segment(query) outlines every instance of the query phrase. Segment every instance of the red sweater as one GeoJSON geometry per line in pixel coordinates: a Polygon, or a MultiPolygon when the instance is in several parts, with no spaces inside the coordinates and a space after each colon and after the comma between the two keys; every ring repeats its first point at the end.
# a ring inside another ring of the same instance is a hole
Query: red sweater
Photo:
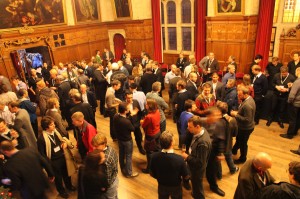
{"type": "Polygon", "coordinates": [[[96,129],[90,124],[85,121],[87,125],[86,126],[83,130],[82,133],[82,141],[88,152],[89,152],[93,151],[93,147],[91,143],[92,139],[97,133],[96,129]]]}
{"type": "Polygon", "coordinates": [[[145,135],[149,136],[153,136],[160,132],[160,114],[158,110],[157,109],[154,113],[150,113],[145,117],[144,122],[142,125],[143,128],[145,132],[145,135]]]}

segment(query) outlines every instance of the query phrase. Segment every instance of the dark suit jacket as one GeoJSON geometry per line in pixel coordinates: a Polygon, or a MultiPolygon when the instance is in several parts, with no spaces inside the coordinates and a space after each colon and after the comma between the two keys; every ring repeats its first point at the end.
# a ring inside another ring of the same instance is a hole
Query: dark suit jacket
{"type": "Polygon", "coordinates": [[[66,131],[66,127],[63,123],[62,120],[63,122],[61,114],[57,111],[49,110],[46,111],[46,116],[49,116],[53,118],[55,125],[56,130],[63,136],[68,137],[68,132],[66,131]]]}
{"type": "Polygon", "coordinates": [[[90,104],[86,103],[79,103],[77,104],[76,104],[72,107],[70,111],[72,116],[75,112],[82,112],[84,116],[84,118],[85,120],[96,128],[95,113],[91,107],[90,104]]]}
{"type": "MultiPolygon", "coordinates": [[[[113,61],[114,57],[114,56],[112,52],[113,51],[109,51],[109,60],[108,61],[113,61]]],[[[102,57],[103,60],[107,61],[107,60],[106,52],[103,52],[102,57]]]]}
{"type": "Polygon", "coordinates": [[[254,101],[252,97],[250,95],[249,98],[243,101],[240,105],[238,109],[238,113],[235,117],[237,121],[239,130],[249,130],[254,129],[255,125],[254,121],[254,117],[256,109],[256,106],[254,101]]]}
{"type": "Polygon", "coordinates": [[[173,99],[175,94],[178,92],[176,86],[176,85],[179,80],[183,80],[180,76],[178,77],[179,76],[172,78],[169,82],[169,97],[173,99]]]}
{"type": "MultiPolygon", "coordinates": [[[[259,192],[265,185],[261,182],[257,173],[253,165],[253,159],[247,161],[241,169],[238,179],[238,185],[235,192],[234,199],[257,199],[259,194],[259,192]]],[[[275,181],[275,180],[270,174],[267,170],[265,173],[266,181],[267,181],[266,185],[269,185],[275,181]]]]}
{"type": "Polygon", "coordinates": [[[104,74],[99,70],[95,70],[94,75],[94,82],[96,98],[99,99],[101,99],[101,96],[105,98],[105,94],[107,89],[108,83],[105,78],[104,74]]]}
{"type": "Polygon", "coordinates": [[[177,67],[180,68],[180,69],[183,73],[185,66],[185,62],[186,64],[187,60],[185,57],[181,60],[180,58],[177,59],[176,64],[177,67]]]}
{"type": "Polygon", "coordinates": [[[90,79],[84,74],[79,76],[76,78],[76,81],[78,81],[79,85],[84,84],[86,84],[87,87],[90,87],[91,85],[90,79]]]}
{"type": "Polygon", "coordinates": [[[199,93],[198,89],[197,89],[191,81],[192,80],[188,80],[187,83],[186,88],[190,95],[190,99],[195,100],[197,97],[199,93]]]}
{"type": "Polygon", "coordinates": [[[132,76],[132,72],[133,66],[129,64],[125,64],[124,66],[127,70],[130,76],[131,74],[132,76]]]}
{"type": "Polygon", "coordinates": [[[220,68],[219,69],[219,64],[217,60],[215,58],[210,65],[209,62],[209,60],[207,60],[205,70],[208,70],[209,66],[210,68],[211,74],[215,72],[218,72],[220,68]]]}
{"type": "Polygon", "coordinates": [[[137,100],[133,99],[133,109],[137,108],[139,110],[137,114],[133,116],[129,116],[129,118],[135,128],[141,127],[140,126],[140,121],[142,117],[142,114],[140,106],[137,100]]]}
{"type": "MultiPolygon", "coordinates": [[[[223,100],[225,96],[225,85],[223,83],[218,81],[216,87],[216,100],[220,101],[224,101],[223,100]]],[[[213,93],[213,82],[211,81],[207,81],[209,82],[205,82],[211,85],[211,93],[213,93]]]]}
{"type": "Polygon", "coordinates": [[[4,170],[8,178],[12,179],[12,187],[11,185],[12,190],[19,190],[23,199],[36,199],[40,198],[48,187],[48,181],[43,171],[45,168],[49,177],[53,177],[54,173],[52,169],[50,164],[38,153],[36,149],[31,148],[27,148],[19,151],[10,157],[4,166],[4,170]]]}
{"type": "Polygon", "coordinates": [[[162,69],[160,68],[158,68],[154,74],[157,76],[157,81],[161,82],[161,90],[164,90],[165,86],[164,88],[164,76],[162,74],[162,69]]]}
{"type": "Polygon", "coordinates": [[[290,61],[287,66],[288,66],[289,73],[290,73],[295,76],[296,76],[295,73],[296,68],[300,67],[300,60],[297,65],[295,65],[295,61],[290,61]]]}
{"type": "Polygon", "coordinates": [[[262,73],[258,79],[257,77],[253,83],[254,93],[254,98],[258,97],[262,97],[264,94],[265,96],[268,90],[268,81],[267,77],[263,74],[262,73]]]}
{"type": "Polygon", "coordinates": [[[147,93],[152,91],[152,84],[157,81],[157,76],[155,74],[151,73],[144,73],[144,74],[141,78],[140,82],[140,86],[142,89],[142,90],[145,94],[146,95],[147,93]]]}
{"type": "Polygon", "coordinates": [[[178,119],[179,119],[182,112],[185,111],[184,108],[185,101],[189,99],[190,97],[190,93],[188,91],[184,91],[186,92],[178,93],[178,94],[174,99],[173,103],[176,104],[177,104],[177,106],[175,114],[178,119]]]}
{"type": "Polygon", "coordinates": [[[90,91],[87,91],[87,95],[88,101],[93,110],[96,111],[96,107],[98,106],[97,103],[96,98],[94,93],[90,91]]]}
{"type": "Polygon", "coordinates": [[[69,95],[69,91],[71,90],[71,86],[69,82],[67,81],[62,82],[60,85],[59,85],[57,90],[58,92],[59,100],[61,109],[64,109],[66,106],[66,102],[70,100],[69,95]]]}

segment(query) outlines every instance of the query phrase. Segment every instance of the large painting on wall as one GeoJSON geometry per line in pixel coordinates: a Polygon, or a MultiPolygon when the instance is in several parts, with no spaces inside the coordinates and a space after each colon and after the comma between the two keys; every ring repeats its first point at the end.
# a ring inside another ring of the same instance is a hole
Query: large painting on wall
{"type": "Polygon", "coordinates": [[[75,16],[76,22],[83,22],[98,21],[99,19],[99,6],[97,2],[99,2],[96,0],[73,0],[74,4],[75,16]]]}
{"type": "Polygon", "coordinates": [[[112,0],[113,2],[113,3],[115,10],[115,15],[117,19],[128,18],[132,17],[131,16],[131,4],[130,0],[112,0]]]}
{"type": "Polygon", "coordinates": [[[215,0],[216,6],[215,5],[216,15],[242,15],[244,11],[244,0],[215,0]]]}
{"type": "Polygon", "coordinates": [[[63,0],[0,0],[0,29],[17,28],[26,25],[30,26],[49,25],[65,23],[64,9],[63,0]]]}

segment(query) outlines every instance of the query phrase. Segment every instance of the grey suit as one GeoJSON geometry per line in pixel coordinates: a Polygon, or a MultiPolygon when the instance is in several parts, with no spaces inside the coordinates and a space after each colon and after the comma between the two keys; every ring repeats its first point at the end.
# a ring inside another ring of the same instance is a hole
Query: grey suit
{"type": "Polygon", "coordinates": [[[238,149],[240,149],[241,155],[238,161],[245,162],[247,158],[247,153],[248,147],[247,143],[251,133],[253,132],[255,126],[254,119],[256,107],[255,103],[252,97],[250,96],[242,102],[238,109],[238,113],[235,117],[237,121],[238,127],[238,134],[236,138],[236,142],[234,146],[233,145],[232,154],[236,154],[238,149]]]}
{"type": "Polygon", "coordinates": [[[27,111],[23,109],[18,109],[20,110],[16,113],[16,117],[14,121],[14,128],[20,133],[23,138],[25,146],[26,147],[32,147],[37,148],[36,138],[33,130],[31,124],[29,115],[27,111]]]}
{"type": "Polygon", "coordinates": [[[225,96],[225,85],[223,83],[218,81],[215,89],[215,94],[213,88],[213,82],[211,81],[206,82],[209,84],[210,84],[212,89],[211,88],[211,93],[216,95],[215,96],[215,97],[217,101],[223,101],[225,96]]]}

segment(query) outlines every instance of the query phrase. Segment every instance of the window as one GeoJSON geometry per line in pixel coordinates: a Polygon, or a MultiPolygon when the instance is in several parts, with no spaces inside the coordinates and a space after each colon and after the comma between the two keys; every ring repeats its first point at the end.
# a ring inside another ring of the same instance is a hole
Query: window
{"type": "Polygon", "coordinates": [[[169,24],[175,24],[176,22],[176,7],[175,2],[171,1],[167,3],[167,7],[168,21],[169,24]]]}
{"type": "Polygon", "coordinates": [[[300,13],[300,0],[284,0],[284,6],[283,17],[282,21],[284,22],[291,23],[295,23],[300,22],[300,17],[299,19],[300,13]]]}
{"type": "Polygon", "coordinates": [[[273,57],[275,42],[276,28],[277,27],[272,27],[271,41],[270,44],[269,57],[273,57]]]}
{"type": "Polygon", "coordinates": [[[273,15],[273,23],[277,23],[278,16],[278,12],[279,4],[280,0],[275,0],[274,17],[273,15]]]}
{"type": "Polygon", "coordinates": [[[177,54],[182,51],[186,53],[190,53],[194,51],[194,44],[193,46],[195,34],[194,31],[195,31],[194,14],[194,8],[195,0],[161,0],[161,8],[162,36],[163,48],[164,52],[171,53],[175,53],[177,54]]]}
{"type": "Polygon", "coordinates": [[[181,6],[182,11],[181,15],[182,19],[182,23],[191,23],[191,4],[190,0],[183,0],[181,6]]]}

